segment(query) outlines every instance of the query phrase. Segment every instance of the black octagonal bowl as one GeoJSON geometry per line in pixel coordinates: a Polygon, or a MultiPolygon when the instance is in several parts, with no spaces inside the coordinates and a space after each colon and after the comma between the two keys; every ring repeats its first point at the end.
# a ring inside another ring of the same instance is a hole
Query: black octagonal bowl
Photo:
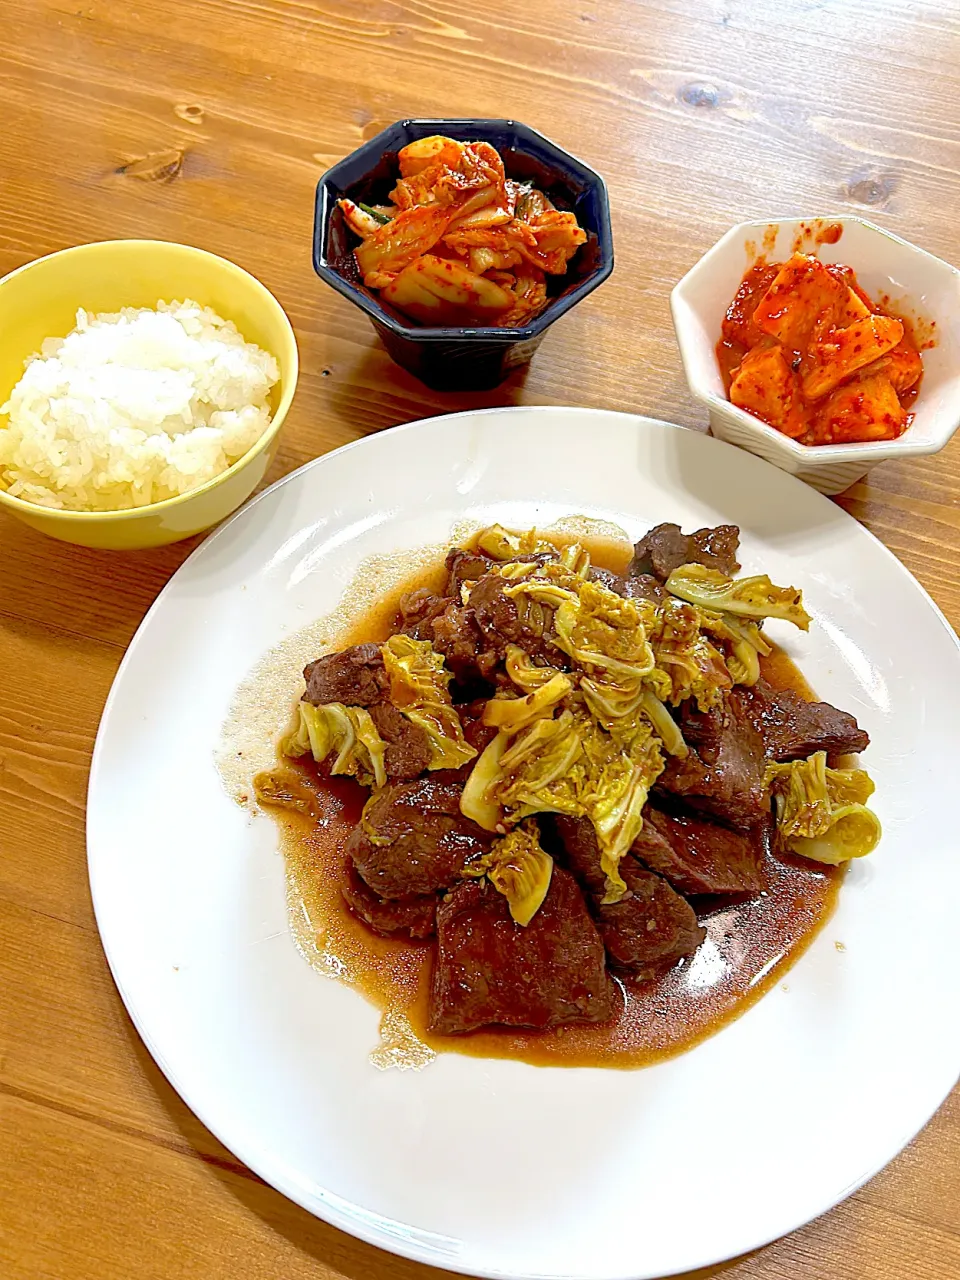
{"type": "Polygon", "coordinates": [[[530,127],[510,120],[456,119],[410,119],[391,125],[326,172],[317,185],[312,263],[320,277],[367,314],[392,358],[432,388],[444,390],[480,390],[497,386],[513,369],[529,362],[548,328],[609,276],[614,262],[608,198],[605,182],[595,171],[530,127]],[[573,211],[588,237],[569,263],[566,275],[547,277],[549,301],[545,310],[529,324],[521,328],[420,326],[380,300],[378,293],[363,286],[352,251],[357,242],[336,203],[344,195],[358,203],[383,203],[399,176],[398,152],[411,141],[440,133],[461,141],[487,141],[501,153],[508,178],[533,181],[559,209],[573,211]]]}

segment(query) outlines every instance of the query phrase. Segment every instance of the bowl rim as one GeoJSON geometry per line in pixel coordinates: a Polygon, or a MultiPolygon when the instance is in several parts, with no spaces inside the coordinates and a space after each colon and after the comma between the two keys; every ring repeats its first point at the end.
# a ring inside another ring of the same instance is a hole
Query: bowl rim
{"type": "Polygon", "coordinates": [[[106,246],[130,246],[131,253],[146,249],[163,251],[176,250],[212,260],[229,275],[245,277],[256,286],[268,308],[279,318],[289,337],[291,352],[290,377],[284,381],[276,411],[264,432],[248,451],[217,476],[184,493],[142,506],[106,511],[67,510],[50,507],[11,495],[0,486],[0,507],[6,506],[14,513],[49,518],[54,521],[96,523],[147,518],[183,504],[214,489],[241,470],[270,445],[282,426],[295,393],[299,375],[299,351],[293,326],[283,307],[263,282],[243,267],[211,251],[177,241],[129,237],[87,242],[62,249],[28,261],[0,278],[0,290],[10,280],[43,263],[69,255],[87,255],[106,246]]]}
{"type": "Polygon", "coordinates": [[[325,170],[318,181],[315,194],[312,256],[315,273],[327,284],[366,313],[375,324],[383,325],[400,338],[425,343],[481,339],[488,342],[513,344],[537,337],[607,279],[614,268],[614,250],[609,195],[605,180],[593,167],[533,127],[511,118],[477,117],[407,117],[390,124],[325,170]],[[337,171],[361,152],[386,147],[386,140],[397,132],[414,126],[439,129],[450,126],[510,129],[522,137],[537,140],[581,169],[598,201],[598,227],[596,235],[600,251],[597,267],[569,292],[551,302],[542,314],[528,325],[520,327],[467,326],[407,326],[394,319],[379,301],[345,278],[330,264],[325,255],[326,230],[331,213],[330,198],[337,171]]]}
{"type": "Polygon", "coordinates": [[[739,426],[776,446],[783,454],[813,466],[850,462],[882,461],[895,456],[923,456],[941,451],[960,425],[960,408],[958,404],[957,423],[938,440],[910,440],[908,432],[894,440],[854,442],[842,444],[805,445],[794,440],[714,391],[708,390],[689,372],[688,353],[698,340],[691,332],[682,308],[695,311],[689,290],[696,285],[691,280],[708,260],[725,253],[738,236],[749,231],[759,231],[774,224],[828,223],[857,224],[892,241],[959,278],[960,270],[946,260],[858,214],[822,214],[806,216],[793,214],[746,220],[733,225],[695,262],[671,290],[670,299],[671,314],[685,377],[691,394],[712,411],[724,414],[739,426]]]}

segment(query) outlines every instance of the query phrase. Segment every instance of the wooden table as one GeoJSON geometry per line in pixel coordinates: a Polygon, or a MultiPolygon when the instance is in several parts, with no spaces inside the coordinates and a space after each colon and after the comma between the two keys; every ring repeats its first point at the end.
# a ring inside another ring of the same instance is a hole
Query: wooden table
{"type": "MultiPolygon", "coordinates": [[[[0,0],[0,273],[68,244],[124,235],[180,239],[230,256],[262,278],[290,313],[301,346],[303,374],[271,479],[354,437],[435,412],[492,404],[581,404],[650,413],[702,430],[705,416],[686,391],[667,309],[670,286],[733,221],[772,214],[840,211],[867,215],[950,260],[960,261],[960,19],[938,0],[578,0],[494,0],[471,6],[419,0],[0,0]],[[320,171],[388,123],[407,115],[512,115],[544,130],[608,177],[619,261],[613,278],[550,333],[530,370],[489,395],[432,394],[388,361],[363,316],[316,279],[310,264],[311,197],[320,171]]],[[[308,1216],[241,1165],[194,1118],[155,1067],[128,1020],[104,962],[91,909],[84,856],[84,794],[98,717],[125,646],[157,592],[196,542],[118,558],[48,541],[0,515],[0,1011],[0,1272],[8,1280],[335,1277],[356,1280],[440,1280],[441,1274],[371,1249],[308,1216]]],[[[909,1149],[856,1196],[795,1235],[719,1270],[739,1280],[943,1280],[960,1275],[960,1096],[957,1092],[909,1149]]],[[[956,625],[960,620],[960,438],[938,458],[882,466],[840,501],[904,560],[956,625]]]]}

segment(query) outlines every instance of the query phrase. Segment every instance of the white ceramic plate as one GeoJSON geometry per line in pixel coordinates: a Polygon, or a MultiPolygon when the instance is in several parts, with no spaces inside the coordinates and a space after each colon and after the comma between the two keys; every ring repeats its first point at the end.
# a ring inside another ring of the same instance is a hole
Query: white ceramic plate
{"type": "Polygon", "coordinates": [[[873,537],[830,502],[766,463],[723,443],[649,419],[584,410],[540,408],[462,414],[399,427],[319,459],[260,496],[199,548],[161,594],[127,652],[104,712],[92,768],[88,812],[89,867],[98,923],[116,982],[141,1035],[168,1078],[208,1127],[257,1173],[310,1211],[368,1241],[423,1262],[482,1276],[638,1280],[710,1264],[763,1244],[825,1211],[889,1161],[928,1119],[954,1083],[960,1063],[955,918],[960,879],[954,824],[945,806],[955,793],[956,727],[960,721],[958,642],[923,590],[873,537]],[[360,995],[314,972],[296,951],[287,927],[283,868],[271,820],[251,820],[225,794],[213,761],[223,721],[239,682],[269,646],[333,607],[358,562],[368,555],[441,541],[461,517],[528,527],[574,512],[615,520],[634,537],[662,519],[692,527],[729,520],[741,525],[744,568],[801,586],[815,625],[789,646],[821,695],[854,712],[874,737],[867,757],[886,834],[878,851],[848,874],[837,913],[787,978],[739,1020],[686,1055],[642,1071],[552,1069],[445,1054],[421,1072],[378,1071],[369,1062],[379,1015],[360,995]]]}

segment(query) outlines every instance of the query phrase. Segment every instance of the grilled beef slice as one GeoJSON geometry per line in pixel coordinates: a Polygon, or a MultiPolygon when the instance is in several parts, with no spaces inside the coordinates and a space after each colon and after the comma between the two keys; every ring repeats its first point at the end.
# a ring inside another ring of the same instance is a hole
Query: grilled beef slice
{"type": "Polygon", "coordinates": [[[480,553],[454,547],[447,555],[445,563],[448,573],[446,594],[458,601],[460,600],[460,587],[465,582],[474,582],[485,575],[495,562],[480,553]]]}
{"type": "Polygon", "coordinates": [[[764,889],[763,861],[765,846],[765,826],[759,825],[739,832],[690,814],[669,813],[649,805],[644,809],[644,825],[631,851],[646,867],[662,876],[680,893],[696,895],[721,895],[755,894],[764,889]]]}
{"type": "Polygon", "coordinates": [[[542,656],[545,651],[545,639],[522,621],[516,602],[504,592],[504,581],[499,575],[488,574],[472,584],[469,597],[469,607],[481,632],[490,648],[494,649],[500,657],[505,656],[507,645],[516,644],[533,656],[542,656]]]}
{"type": "Polygon", "coordinates": [[[562,843],[566,864],[585,891],[595,921],[611,963],[620,968],[648,973],[660,969],[695,951],[705,936],[690,905],[663,879],[647,869],[629,855],[620,862],[620,873],[627,886],[628,893],[617,903],[602,905],[605,883],[594,826],[588,818],[556,816],[555,828],[562,843]]]}
{"type": "Polygon", "coordinates": [[[486,881],[462,881],[441,901],[437,914],[437,942],[430,996],[430,1026],[433,1031],[445,1034],[464,1033],[490,1024],[545,1029],[569,1023],[605,1022],[615,1011],[615,990],[605,968],[603,945],[574,878],[555,865],[546,899],[528,925],[522,928],[511,918],[506,898],[486,881]]]}
{"type": "Polygon", "coordinates": [[[388,784],[373,796],[364,810],[363,822],[354,829],[347,843],[347,852],[362,879],[383,899],[403,899],[439,892],[455,882],[466,863],[487,850],[492,837],[460,813],[459,804],[462,788],[455,783],[443,782],[428,776],[414,782],[388,784]]]}
{"type": "Polygon", "coordinates": [[[782,762],[805,758],[821,750],[833,755],[862,752],[869,744],[869,737],[853,716],[825,702],[808,702],[792,690],[776,690],[762,679],[744,693],[769,759],[782,762]]]}
{"type": "Polygon", "coordinates": [[[459,683],[469,684],[490,679],[500,659],[500,650],[489,644],[477,624],[471,608],[452,602],[443,613],[432,620],[433,642],[434,648],[443,655],[446,665],[459,683]]]}
{"type": "Polygon", "coordinates": [[[433,638],[432,622],[453,602],[451,596],[438,596],[424,588],[418,588],[403,595],[399,601],[400,623],[400,631],[418,640],[432,642],[433,638]]]}
{"type": "Polygon", "coordinates": [[[517,644],[533,656],[543,656],[549,661],[562,661],[562,655],[544,638],[523,623],[516,604],[504,591],[504,580],[497,574],[487,574],[471,583],[468,603],[464,606],[455,602],[433,621],[434,645],[459,683],[466,684],[490,680],[510,644],[517,644]]]}
{"type": "Polygon", "coordinates": [[[732,525],[722,525],[711,528],[702,528],[689,535],[684,535],[677,524],[664,523],[650,530],[635,546],[633,559],[628,569],[628,575],[651,574],[661,582],[666,581],[672,571],[684,564],[697,563],[731,576],[739,570],[740,566],[736,559],[739,542],[739,527],[732,525]]]}
{"type": "Polygon", "coordinates": [[[870,740],[853,717],[825,703],[807,703],[793,691],[776,691],[763,680],[751,687],[737,686],[728,692],[720,706],[701,713],[690,700],[679,707],[677,719],[690,753],[683,759],[671,757],[656,784],[656,794],[668,796],[740,830],[764,824],[769,812],[769,801],[762,782],[768,759],[783,761],[803,758],[821,749],[832,755],[863,750],[870,740]]]}
{"type": "Polygon", "coordinates": [[[664,598],[665,592],[661,583],[651,575],[645,574],[624,577],[609,570],[596,566],[591,566],[590,579],[621,596],[632,599],[645,599],[658,602],[664,598]]]}
{"type": "Polygon", "coordinates": [[[369,707],[385,700],[388,682],[379,644],[365,643],[348,648],[339,652],[326,655],[308,664],[303,672],[306,683],[305,701],[317,705],[337,702],[347,705],[369,707]]]}
{"type": "Polygon", "coordinates": [[[383,899],[370,888],[360,876],[352,862],[348,859],[345,879],[341,889],[344,899],[356,915],[373,931],[384,936],[404,933],[415,939],[426,939],[434,934],[438,896],[434,894],[396,899],[383,899]]]}
{"type": "Polygon", "coordinates": [[[689,703],[680,705],[679,724],[689,750],[685,758],[670,757],[656,784],[656,791],[682,800],[685,805],[708,814],[738,829],[762,823],[769,812],[769,800],[764,784],[766,754],[747,693],[738,685],[726,694],[722,703],[708,713],[700,713],[689,703]]]}
{"type": "Polygon", "coordinates": [[[392,704],[385,702],[370,707],[369,712],[381,737],[387,745],[384,754],[384,767],[388,778],[398,781],[414,779],[426,770],[432,757],[428,736],[421,727],[412,723],[392,704]]]}

